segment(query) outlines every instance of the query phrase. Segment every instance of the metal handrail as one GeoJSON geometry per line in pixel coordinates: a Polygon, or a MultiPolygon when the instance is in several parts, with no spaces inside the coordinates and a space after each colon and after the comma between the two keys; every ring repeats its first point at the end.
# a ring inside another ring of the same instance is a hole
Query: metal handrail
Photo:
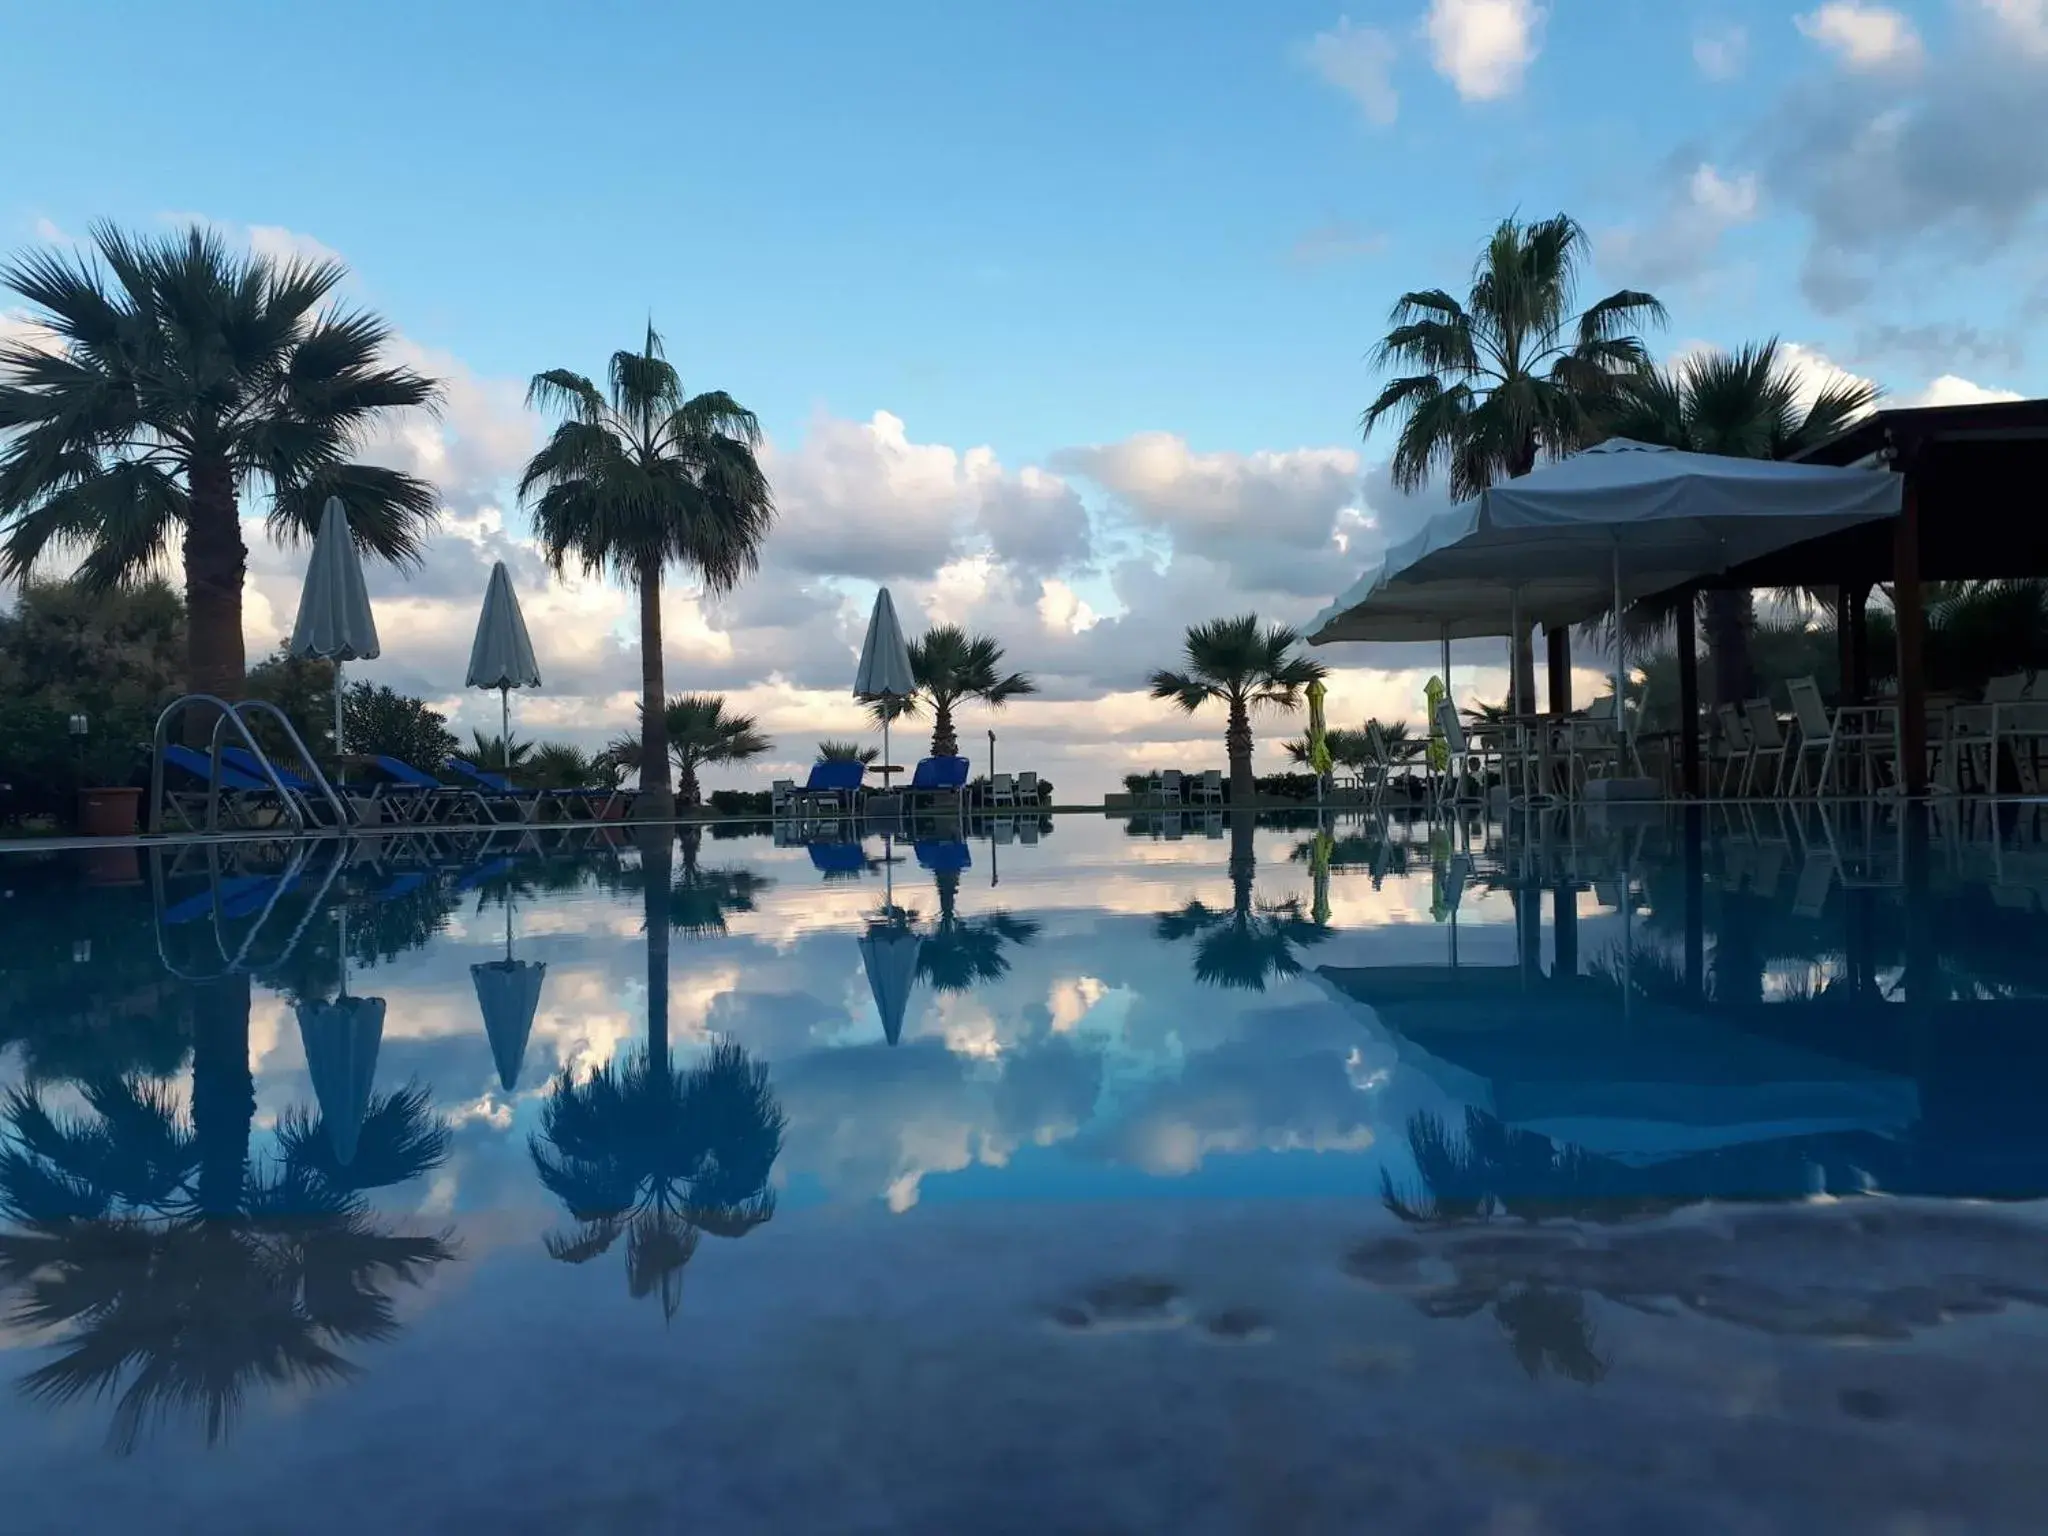
{"type": "MultiPolygon", "coordinates": [[[[244,739],[250,741],[255,757],[270,771],[270,775],[282,792],[281,778],[270,765],[260,746],[255,746],[253,734],[248,728],[242,711],[255,710],[273,716],[283,730],[289,743],[333,813],[337,830],[345,830],[350,820],[347,810],[286,714],[276,705],[264,700],[251,699],[237,702],[231,712],[241,724],[244,739]]],[[[209,790],[209,831],[214,827],[218,790],[218,768],[221,750],[221,733],[228,717],[224,714],[216,723],[213,738],[214,778],[209,790]]]]}
{"type": "MultiPolygon", "coordinates": [[[[231,703],[212,694],[196,693],[184,695],[166,707],[157,720],[152,744],[149,829],[152,835],[161,831],[164,757],[168,724],[181,712],[194,704],[211,704],[221,712],[221,721],[233,716],[238,732],[270,781],[298,832],[306,832],[305,815],[231,703]]],[[[218,830],[218,796],[220,776],[220,722],[216,722],[208,783],[207,832],[218,830]]]]}
{"type": "Polygon", "coordinates": [[[192,693],[173,701],[158,717],[153,735],[148,826],[152,835],[161,832],[164,795],[164,754],[170,722],[185,709],[197,704],[210,704],[220,712],[212,735],[208,784],[206,831],[218,831],[223,732],[232,718],[234,729],[279,798],[295,830],[302,835],[307,829],[306,815],[298,797],[286,788],[277,770],[251,730],[242,711],[252,709],[274,716],[336,817],[336,830],[345,830],[349,822],[348,812],[287,716],[273,704],[258,699],[232,703],[212,694],[192,693]]]}

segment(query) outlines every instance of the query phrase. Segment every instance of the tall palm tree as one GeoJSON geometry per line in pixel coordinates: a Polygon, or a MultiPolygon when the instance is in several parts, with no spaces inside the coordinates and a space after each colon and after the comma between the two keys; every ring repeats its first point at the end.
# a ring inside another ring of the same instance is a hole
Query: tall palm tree
{"type": "Polygon", "coordinates": [[[1303,915],[1298,898],[1276,903],[1258,903],[1254,897],[1253,813],[1245,809],[1232,812],[1232,845],[1229,866],[1233,897],[1229,909],[1215,910],[1199,900],[1157,916],[1157,935],[1166,942],[1195,938],[1194,974],[1199,982],[1215,987],[1263,992],[1270,981],[1297,976],[1303,968],[1294,951],[1327,940],[1331,930],[1303,915]]]}
{"type": "MultiPolygon", "coordinates": [[[[772,741],[761,732],[754,716],[727,713],[723,696],[690,694],[672,697],[665,706],[663,735],[678,776],[677,806],[692,808],[700,803],[699,769],[707,765],[741,762],[772,750],[772,741]]],[[[649,781],[643,754],[647,735],[644,726],[640,741],[621,736],[607,745],[606,753],[621,769],[639,774],[643,788],[649,781]]]]}
{"type": "Polygon", "coordinates": [[[1158,671],[1149,679],[1152,698],[1170,700],[1191,715],[1211,701],[1224,704],[1228,713],[1225,740],[1230,772],[1230,798],[1237,806],[1249,806],[1254,798],[1252,713],[1263,706],[1289,711],[1299,708],[1303,688],[1327,674],[1322,664],[1292,653],[1300,635],[1285,624],[1261,628],[1256,613],[1190,626],[1184,639],[1184,671],[1158,671]]]}
{"type": "MultiPolygon", "coordinates": [[[[1453,500],[1470,498],[1499,480],[1528,474],[1541,456],[1566,454],[1597,437],[1596,412],[1622,379],[1647,366],[1647,354],[1637,330],[1667,318],[1663,305],[1649,293],[1623,289],[1575,313],[1577,285],[1589,242],[1575,219],[1562,214],[1525,225],[1512,217],[1500,222],[1476,263],[1464,303],[1441,288],[1404,293],[1390,313],[1390,329],[1374,350],[1375,364],[1391,377],[1361,419],[1366,437],[1390,417],[1400,425],[1390,469],[1397,487],[1412,492],[1440,474],[1453,500]]],[[[1533,661],[1524,635],[1516,638],[1518,691],[1533,687],[1533,661]]]]}
{"type": "Polygon", "coordinates": [[[642,652],[641,791],[636,803],[652,819],[665,819],[673,810],[666,725],[660,598],[663,573],[672,564],[692,569],[710,594],[728,591],[758,566],[758,554],[775,515],[771,488],[755,454],[762,436],[757,418],[721,390],[687,396],[651,324],[640,350],[614,353],[605,392],[581,374],[559,369],[535,375],[529,387],[528,403],[564,413],[564,419],[521,476],[520,495],[534,500],[535,525],[542,547],[558,570],[574,560],[587,574],[610,572],[632,583],[639,595],[642,652]]]}
{"type": "Polygon", "coordinates": [[[373,1219],[359,1192],[420,1177],[445,1160],[449,1133],[420,1089],[373,1100],[355,1162],[337,1167],[315,1117],[290,1109],[279,1126],[280,1163],[250,1160],[225,1180],[197,1086],[190,1114],[161,1083],[130,1076],[81,1083],[87,1115],[53,1114],[36,1089],[16,1089],[0,1112],[0,1209],[19,1229],[0,1234],[0,1282],[26,1288],[10,1319],[19,1326],[61,1333],[60,1355],[23,1378],[27,1394],[56,1404],[84,1396],[115,1396],[110,1442],[122,1454],[133,1449],[151,1419],[184,1410],[203,1420],[209,1443],[227,1434],[251,1383],[314,1385],[350,1377],[356,1370],[336,1346],[385,1339],[398,1331],[388,1283],[413,1283],[456,1253],[447,1238],[390,1231],[373,1219]]]}
{"type": "Polygon", "coordinates": [[[930,754],[934,757],[958,756],[958,745],[953,712],[961,702],[975,698],[997,709],[1013,698],[1037,692],[1037,683],[1025,673],[1002,674],[1003,648],[993,637],[969,633],[959,625],[938,624],[907,646],[918,693],[907,699],[872,700],[870,710],[877,720],[915,715],[923,705],[932,708],[934,723],[930,754]]]}
{"type": "Polygon", "coordinates": [[[933,930],[921,939],[915,974],[939,991],[966,991],[981,983],[998,980],[1009,973],[1011,963],[1005,951],[1010,945],[1028,945],[1037,938],[1042,926],[1034,919],[1019,917],[1005,911],[994,911],[975,918],[962,918],[957,911],[960,870],[943,868],[933,875],[940,909],[933,930]]]}
{"type": "Polygon", "coordinates": [[[388,360],[389,330],[378,318],[332,302],[346,269],[333,261],[231,254],[217,233],[197,227],[159,239],[138,238],[102,224],[93,230],[94,254],[36,251],[0,268],[0,281],[20,294],[56,345],[17,340],[0,351],[0,530],[0,576],[20,578],[54,555],[79,554],[78,578],[107,589],[163,567],[176,547],[186,575],[186,687],[232,699],[242,697],[246,674],[242,606],[248,552],[241,533],[239,498],[258,485],[269,491],[269,532],[286,543],[312,534],[327,496],[340,496],[363,551],[397,563],[416,563],[437,515],[434,489],[413,476],[351,459],[366,434],[392,411],[434,404],[437,384],[388,360]]]}
{"type": "MultiPolygon", "coordinates": [[[[1842,431],[1874,407],[1882,391],[1868,382],[1844,378],[1829,382],[1802,404],[1802,379],[1781,357],[1776,337],[1731,351],[1692,354],[1669,368],[1643,370],[1627,379],[1599,411],[1605,434],[1701,453],[1777,460],[1788,459],[1842,431]]],[[[1715,703],[1739,703],[1756,692],[1748,641],[1755,626],[1754,602],[1748,590],[1707,592],[1703,602],[1705,638],[1714,662],[1715,703]]]]}

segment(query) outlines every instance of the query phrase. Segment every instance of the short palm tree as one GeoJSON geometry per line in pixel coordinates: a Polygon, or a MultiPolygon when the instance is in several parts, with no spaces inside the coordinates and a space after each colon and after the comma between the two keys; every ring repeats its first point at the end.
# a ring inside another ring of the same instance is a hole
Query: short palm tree
{"type": "Polygon", "coordinates": [[[673,811],[667,740],[660,598],[663,572],[673,564],[695,571],[707,592],[727,592],[758,566],[759,549],[774,519],[773,494],[755,453],[762,438],[757,418],[722,391],[687,396],[651,325],[640,351],[619,351],[611,358],[607,391],[568,369],[538,373],[530,383],[528,402],[566,415],[521,477],[520,495],[532,499],[539,542],[558,570],[575,561],[587,574],[612,573],[632,583],[639,597],[642,675],[639,808],[644,816],[661,820],[673,811]]]}
{"type": "Polygon", "coordinates": [[[1295,950],[1326,941],[1331,931],[1303,914],[1297,898],[1277,903],[1256,902],[1254,895],[1253,816],[1241,811],[1233,817],[1230,868],[1232,899],[1229,909],[1215,909],[1196,899],[1179,909],[1158,914],[1155,929],[1164,942],[1195,939],[1194,974],[1201,984],[1231,989],[1263,992],[1270,981],[1299,975],[1302,967],[1295,950]]]}
{"type": "Polygon", "coordinates": [[[1263,706],[1290,711],[1300,706],[1302,690],[1327,672],[1319,663],[1294,653],[1299,633],[1284,624],[1261,627],[1256,613],[1191,626],[1185,635],[1183,671],[1157,671],[1150,680],[1152,698],[1172,701],[1190,715],[1212,701],[1227,707],[1226,743],[1232,800],[1238,806],[1250,806],[1254,798],[1252,713],[1263,706]]]}
{"type": "Polygon", "coordinates": [[[992,636],[972,635],[958,625],[941,623],[907,646],[918,693],[908,699],[873,700],[869,710],[879,721],[886,712],[891,719],[915,715],[923,706],[932,709],[934,726],[930,752],[935,758],[959,755],[953,710],[965,700],[977,699],[997,709],[1013,698],[1037,692],[1037,683],[1024,673],[1002,674],[1003,648],[992,636]]]}
{"type": "MultiPolygon", "coordinates": [[[[755,717],[727,712],[723,696],[691,694],[672,697],[665,708],[663,737],[677,773],[676,804],[687,809],[700,804],[699,770],[708,765],[742,762],[772,750],[772,741],[760,732],[755,717]]],[[[611,742],[605,752],[621,769],[639,774],[643,790],[650,780],[643,751],[647,734],[643,728],[641,738],[621,737],[611,742]]]]}
{"type": "Polygon", "coordinates": [[[342,498],[357,542],[367,553],[396,562],[416,562],[437,515],[434,488],[402,472],[352,461],[366,433],[395,410],[432,405],[439,387],[387,358],[388,330],[378,318],[331,301],[346,271],[336,262],[231,254],[216,233],[195,226],[178,235],[146,240],[102,225],[93,229],[94,254],[35,252],[0,268],[0,280],[28,301],[31,317],[55,336],[54,348],[22,340],[0,347],[0,577],[20,578],[54,555],[79,555],[78,577],[92,587],[112,588],[182,559],[187,609],[186,687],[232,699],[242,696],[246,673],[242,604],[248,552],[242,536],[239,499],[257,485],[270,493],[270,533],[285,542],[311,535],[328,495],[342,498]]]}
{"type": "MultiPolygon", "coordinates": [[[[1778,460],[1786,459],[1836,435],[1874,407],[1881,393],[1876,385],[1853,379],[1833,380],[1802,404],[1802,380],[1781,357],[1776,337],[1729,352],[1700,352],[1664,369],[1646,369],[1627,379],[1599,415],[1606,434],[1701,453],[1778,460]]],[[[1703,598],[1705,639],[1714,660],[1714,703],[1739,704],[1756,692],[1749,642],[1755,626],[1754,602],[1747,590],[1710,591],[1703,598]]]]}
{"type": "MultiPolygon", "coordinates": [[[[1503,478],[1523,476],[1545,455],[1565,455],[1598,437],[1597,412],[1621,380],[1648,365],[1638,328],[1667,318],[1662,304],[1649,293],[1622,289],[1575,313],[1577,283],[1589,242],[1578,222],[1561,214],[1526,225],[1511,217],[1498,225],[1476,264],[1464,303],[1441,288],[1404,293],[1390,313],[1390,329],[1374,350],[1375,364],[1391,377],[1361,418],[1366,437],[1389,418],[1399,426],[1391,467],[1396,486],[1413,492],[1437,474],[1454,500],[1466,500],[1503,478]]],[[[1533,683],[1533,658],[1526,655],[1526,637],[1517,637],[1517,688],[1533,683]]]]}
{"type": "Polygon", "coordinates": [[[478,765],[494,771],[503,772],[526,768],[535,749],[533,741],[487,733],[479,729],[473,729],[471,748],[478,765]]]}
{"type": "Polygon", "coordinates": [[[852,741],[825,739],[817,742],[817,761],[856,761],[866,765],[875,762],[879,756],[879,749],[852,741]]]}

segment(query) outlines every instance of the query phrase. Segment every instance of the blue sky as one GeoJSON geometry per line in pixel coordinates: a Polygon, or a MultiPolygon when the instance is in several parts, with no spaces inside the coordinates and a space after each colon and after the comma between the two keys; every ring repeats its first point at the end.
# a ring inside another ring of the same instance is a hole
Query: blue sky
{"type": "MultiPolygon", "coordinates": [[[[1005,486],[1028,471],[1054,477],[1087,511],[1089,537],[1044,570],[1006,569],[1024,615],[1053,578],[1102,618],[1143,614],[1141,553],[1176,609],[1203,600],[1305,618],[1309,593],[1279,593],[1190,530],[1217,524],[1198,487],[1078,470],[1074,450],[1173,438],[1200,478],[1238,488],[1246,534],[1258,528],[1262,474],[1300,488],[1296,450],[1354,453],[1353,492],[1334,506],[1312,473],[1326,598],[1377,537],[1418,515],[1373,478],[1384,450],[1357,440],[1370,345],[1402,288],[1461,284],[1480,239],[1505,214],[1574,213],[1595,243],[1587,297],[1621,285],[1653,288],[1672,309],[1662,350],[1781,334],[1809,361],[1879,379],[1901,400],[2044,389],[2038,344],[2048,312],[2048,264],[2037,253],[2048,153],[2048,6],[2041,0],[1943,0],[1917,5],[1458,0],[1315,4],[609,6],[591,16],[538,5],[357,5],[343,27],[313,8],[215,4],[197,11],[75,3],[0,7],[6,142],[35,148],[0,162],[0,247],[79,235],[97,218],[145,228],[196,213],[248,238],[317,242],[350,262],[360,298],[492,401],[506,452],[477,452],[450,510],[498,504],[508,539],[524,528],[505,496],[518,383],[540,366],[596,368],[652,314],[693,385],[726,387],[760,412],[789,468],[792,539],[818,519],[894,521],[891,483],[866,484],[847,462],[805,478],[831,423],[866,425],[886,411],[915,444],[991,451],[1005,486]]],[[[901,569],[804,570],[796,586],[858,607],[865,581],[931,582],[975,550],[986,479],[955,507],[956,537],[901,569]]],[[[1038,662],[1075,702],[1112,696],[1124,680],[1051,654],[1038,662]]],[[[444,430],[476,447],[493,433],[456,404],[444,430]]],[[[742,653],[744,629],[705,621],[742,653]]]]}

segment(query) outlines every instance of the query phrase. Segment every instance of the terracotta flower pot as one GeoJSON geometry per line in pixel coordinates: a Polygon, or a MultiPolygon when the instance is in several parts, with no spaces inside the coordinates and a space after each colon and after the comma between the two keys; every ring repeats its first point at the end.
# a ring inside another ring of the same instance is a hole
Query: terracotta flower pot
{"type": "Polygon", "coordinates": [[[141,789],[133,787],[80,789],[78,801],[78,827],[81,835],[107,837],[134,836],[137,830],[141,789]]]}

